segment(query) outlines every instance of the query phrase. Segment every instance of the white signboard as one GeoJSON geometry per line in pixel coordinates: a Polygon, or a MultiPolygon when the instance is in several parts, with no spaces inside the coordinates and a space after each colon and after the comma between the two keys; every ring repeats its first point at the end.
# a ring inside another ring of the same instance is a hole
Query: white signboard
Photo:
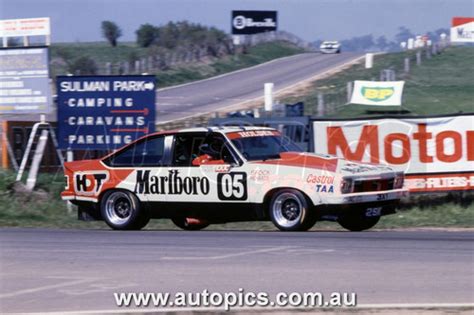
{"type": "Polygon", "coordinates": [[[413,191],[438,191],[461,190],[474,190],[474,113],[465,115],[424,118],[403,118],[397,119],[387,118],[363,120],[314,121],[314,146],[317,153],[337,155],[355,161],[389,164],[398,170],[406,172],[408,188],[413,191]]]}
{"type": "Polygon", "coordinates": [[[404,84],[404,81],[365,81],[355,80],[351,101],[352,104],[372,105],[379,106],[400,106],[401,102],[404,84]]]}
{"type": "Polygon", "coordinates": [[[0,49],[0,114],[19,114],[46,113],[50,111],[49,107],[51,103],[51,91],[49,75],[48,52],[48,48],[33,47],[29,48],[22,48],[0,49]]]}
{"type": "Polygon", "coordinates": [[[474,42],[474,17],[468,18],[470,17],[454,17],[452,21],[452,25],[450,34],[451,42],[466,42],[470,43],[474,42]]]}
{"type": "Polygon", "coordinates": [[[42,18],[14,19],[6,20],[0,20],[0,37],[12,37],[35,36],[49,36],[51,32],[50,29],[50,17],[44,17],[42,18]]]}

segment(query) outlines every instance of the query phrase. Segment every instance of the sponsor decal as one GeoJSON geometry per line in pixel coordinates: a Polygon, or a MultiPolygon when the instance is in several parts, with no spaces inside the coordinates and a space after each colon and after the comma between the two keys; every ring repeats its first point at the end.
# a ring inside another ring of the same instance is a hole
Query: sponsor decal
{"type": "Polygon", "coordinates": [[[219,200],[247,200],[247,174],[244,172],[231,172],[233,173],[219,174],[217,175],[218,195],[219,200]]]}
{"type": "Polygon", "coordinates": [[[401,102],[404,84],[404,81],[365,81],[355,80],[351,101],[352,104],[370,105],[383,106],[400,106],[401,102]]]}
{"type": "Polygon", "coordinates": [[[316,192],[321,193],[334,193],[334,186],[332,185],[324,185],[318,184],[314,187],[316,187],[316,192]]]}
{"type": "Polygon", "coordinates": [[[214,167],[214,171],[217,173],[225,173],[229,172],[230,168],[230,165],[219,165],[214,167]]]}
{"type": "Polygon", "coordinates": [[[83,195],[97,195],[100,193],[101,189],[105,183],[109,180],[109,171],[91,171],[89,172],[78,172],[74,173],[74,189],[76,193],[83,195]]]}
{"type": "Polygon", "coordinates": [[[270,130],[256,130],[254,131],[248,131],[236,132],[228,133],[227,136],[230,140],[231,139],[254,137],[275,136],[279,136],[280,134],[279,132],[270,130]]]}
{"type": "MultiPolygon", "coordinates": [[[[409,186],[411,191],[462,190],[474,189],[469,185],[460,184],[463,179],[448,179],[456,174],[467,173],[474,173],[474,114],[421,118],[402,118],[398,119],[386,118],[367,120],[341,121],[314,121],[315,152],[325,154],[333,154],[352,161],[379,164],[388,164],[392,169],[410,174],[419,174],[428,176],[429,173],[443,174],[447,180],[441,180],[436,176],[431,180],[418,176],[419,180],[416,185],[409,186]],[[452,184],[459,180],[459,184],[452,184]]],[[[358,163],[343,165],[342,170],[354,173],[362,172],[367,168],[373,167],[382,170],[383,166],[358,165],[358,163]]]]}
{"type": "Polygon", "coordinates": [[[268,170],[255,169],[250,171],[250,179],[256,181],[265,181],[269,179],[270,171],[268,170]]]}
{"type": "Polygon", "coordinates": [[[334,176],[319,175],[309,174],[306,181],[308,182],[306,183],[319,184],[333,184],[334,182],[334,176]]]}
{"type": "Polygon", "coordinates": [[[168,175],[164,176],[159,176],[151,175],[151,170],[138,170],[136,173],[136,179],[134,192],[138,194],[146,194],[179,195],[185,194],[188,195],[208,195],[210,190],[210,180],[206,177],[191,176],[181,177],[178,170],[169,170],[168,175]]]}

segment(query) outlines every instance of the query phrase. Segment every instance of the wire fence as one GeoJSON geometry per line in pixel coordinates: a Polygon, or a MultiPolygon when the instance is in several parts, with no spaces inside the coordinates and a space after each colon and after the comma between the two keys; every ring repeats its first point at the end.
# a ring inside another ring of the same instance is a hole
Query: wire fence
{"type": "Polygon", "coordinates": [[[126,61],[116,62],[103,62],[98,64],[98,74],[103,75],[119,75],[149,73],[166,70],[176,66],[208,61],[219,57],[244,51],[249,48],[259,44],[277,41],[283,41],[291,43],[304,49],[311,49],[311,44],[303,40],[297,36],[288,32],[282,31],[274,31],[257,34],[242,36],[242,42],[238,45],[234,45],[232,42],[219,44],[212,48],[191,46],[187,47],[179,47],[172,51],[166,51],[158,49],[150,49],[148,56],[126,61]]]}

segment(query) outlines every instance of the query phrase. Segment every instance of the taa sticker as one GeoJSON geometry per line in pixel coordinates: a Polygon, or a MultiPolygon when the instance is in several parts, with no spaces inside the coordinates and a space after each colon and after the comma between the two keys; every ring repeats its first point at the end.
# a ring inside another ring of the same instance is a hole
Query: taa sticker
{"type": "Polygon", "coordinates": [[[319,184],[315,186],[316,188],[316,192],[321,193],[334,193],[334,186],[332,185],[323,185],[319,184]]]}
{"type": "Polygon", "coordinates": [[[217,177],[218,191],[218,198],[221,200],[247,200],[247,174],[243,172],[234,172],[232,173],[219,173],[217,177]]]}
{"type": "Polygon", "coordinates": [[[74,174],[74,188],[75,192],[80,194],[87,195],[96,195],[100,192],[101,188],[105,182],[109,179],[109,173],[106,171],[95,171],[90,172],[78,172],[74,174]]]}
{"type": "Polygon", "coordinates": [[[373,208],[367,208],[365,214],[366,217],[376,217],[381,216],[381,213],[382,207],[377,207],[373,208]]]}

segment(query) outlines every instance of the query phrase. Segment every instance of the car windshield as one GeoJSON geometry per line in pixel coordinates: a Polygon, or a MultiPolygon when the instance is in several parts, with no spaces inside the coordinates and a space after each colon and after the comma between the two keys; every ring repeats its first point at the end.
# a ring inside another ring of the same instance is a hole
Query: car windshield
{"type": "Polygon", "coordinates": [[[302,152],[303,150],[288,138],[275,133],[274,135],[262,136],[253,136],[245,137],[231,138],[232,142],[235,146],[246,159],[250,161],[259,160],[275,159],[279,158],[281,152],[302,152]]]}

